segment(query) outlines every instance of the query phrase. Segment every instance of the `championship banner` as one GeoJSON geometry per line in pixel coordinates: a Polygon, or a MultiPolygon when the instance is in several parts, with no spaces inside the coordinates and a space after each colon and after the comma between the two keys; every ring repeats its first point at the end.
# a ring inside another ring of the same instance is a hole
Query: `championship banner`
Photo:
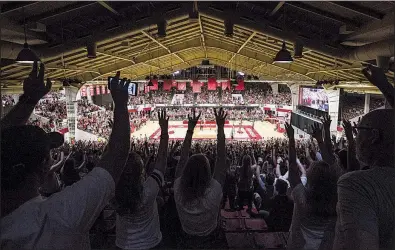
{"type": "Polygon", "coordinates": [[[94,92],[94,86],[89,86],[90,93],[89,91],[90,95],[90,96],[94,96],[95,95],[94,92]]]}
{"type": "Polygon", "coordinates": [[[197,81],[193,81],[192,84],[193,93],[201,93],[201,88],[203,85],[203,83],[197,81]]]}
{"type": "Polygon", "coordinates": [[[99,95],[101,94],[101,86],[97,85],[96,86],[96,94],[99,95]]]}
{"type": "Polygon", "coordinates": [[[222,82],[222,90],[230,90],[230,80],[226,80],[228,81],[222,82]]]}
{"type": "Polygon", "coordinates": [[[106,92],[106,87],[107,86],[103,85],[102,84],[101,89],[102,94],[106,94],[107,90],[106,92]]]}
{"type": "Polygon", "coordinates": [[[235,88],[235,90],[239,90],[240,91],[245,90],[245,88],[244,79],[237,79],[238,84],[235,88]]]}
{"type": "Polygon", "coordinates": [[[177,85],[177,81],[176,80],[172,80],[172,87],[175,87],[176,89],[177,85]]]}
{"type": "Polygon", "coordinates": [[[82,87],[80,91],[81,91],[81,97],[83,97],[87,96],[86,89],[86,87],[82,87]]]}
{"type": "Polygon", "coordinates": [[[172,83],[171,80],[164,80],[163,83],[163,90],[166,91],[170,91],[172,87],[172,83]]]}
{"type": "Polygon", "coordinates": [[[208,78],[207,89],[210,90],[216,90],[217,86],[217,83],[215,78],[208,78]]]}
{"type": "Polygon", "coordinates": [[[186,91],[186,82],[178,82],[178,86],[177,84],[178,88],[176,89],[184,91],[185,89],[186,91]]]}
{"type": "Polygon", "coordinates": [[[153,85],[153,86],[150,87],[150,89],[151,91],[156,90],[158,90],[158,80],[156,79],[152,79],[151,81],[153,85]]]}
{"type": "Polygon", "coordinates": [[[150,90],[150,86],[148,86],[146,85],[144,89],[144,93],[148,93],[150,90]]]}

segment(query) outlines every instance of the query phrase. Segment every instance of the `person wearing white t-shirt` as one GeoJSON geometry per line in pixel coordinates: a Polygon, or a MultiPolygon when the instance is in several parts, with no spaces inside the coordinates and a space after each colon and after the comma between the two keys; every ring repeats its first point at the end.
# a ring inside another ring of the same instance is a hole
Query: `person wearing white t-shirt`
{"type": "Polygon", "coordinates": [[[1,152],[2,171],[1,176],[2,200],[1,207],[2,211],[0,245],[2,249],[90,249],[89,230],[102,210],[113,196],[115,187],[123,171],[130,147],[130,130],[127,106],[129,81],[119,81],[120,72],[108,83],[115,104],[113,133],[112,133],[106,150],[95,168],[81,180],[44,200],[38,193],[38,188],[45,179],[49,164],[50,154],[50,149],[59,146],[59,141],[53,133],[47,134],[40,128],[33,126],[15,126],[25,124],[34,107],[43,96],[50,90],[51,82],[47,80],[47,85],[44,85],[44,65],[41,64],[40,72],[37,77],[37,61],[29,77],[24,83],[24,93],[19,102],[1,122],[2,133],[1,152]]]}
{"type": "Polygon", "coordinates": [[[213,248],[216,241],[216,231],[218,223],[218,218],[223,194],[222,189],[225,180],[226,172],[226,155],[224,126],[226,115],[222,108],[218,112],[214,109],[218,129],[217,142],[217,157],[215,166],[214,175],[211,172],[211,168],[208,158],[202,154],[198,154],[188,157],[191,145],[192,137],[194,129],[199,119],[200,113],[197,117],[193,109],[193,115],[188,122],[188,129],[181,151],[181,157],[176,170],[176,179],[174,185],[174,196],[177,209],[182,228],[182,241],[179,247],[186,248],[213,248]]]}
{"type": "Polygon", "coordinates": [[[156,199],[161,188],[164,182],[164,174],[167,164],[168,140],[169,140],[168,129],[168,119],[165,111],[161,110],[158,115],[161,132],[158,154],[155,164],[155,169],[145,177],[146,175],[142,159],[137,153],[130,153],[124,172],[116,188],[115,196],[118,204],[116,224],[116,246],[123,249],[150,249],[158,246],[162,239],[162,234],[160,230],[158,207],[156,199]]]}

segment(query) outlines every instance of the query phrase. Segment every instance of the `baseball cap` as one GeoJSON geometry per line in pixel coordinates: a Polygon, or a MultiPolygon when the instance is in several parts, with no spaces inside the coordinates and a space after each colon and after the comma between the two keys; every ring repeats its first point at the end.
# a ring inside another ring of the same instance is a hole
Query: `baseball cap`
{"type": "Polygon", "coordinates": [[[55,132],[47,133],[42,129],[36,126],[28,125],[24,125],[22,126],[16,126],[5,129],[1,131],[1,143],[2,181],[11,180],[12,176],[19,175],[25,175],[36,171],[36,168],[40,166],[44,160],[49,155],[50,149],[56,148],[60,146],[65,142],[62,134],[55,132]]]}

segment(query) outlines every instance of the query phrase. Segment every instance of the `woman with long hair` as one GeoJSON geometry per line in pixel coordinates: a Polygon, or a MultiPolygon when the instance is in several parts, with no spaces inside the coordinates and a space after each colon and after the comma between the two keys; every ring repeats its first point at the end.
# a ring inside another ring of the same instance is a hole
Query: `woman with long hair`
{"type": "Polygon", "coordinates": [[[222,187],[225,180],[226,172],[226,156],[224,127],[226,116],[225,112],[221,108],[218,113],[214,110],[218,128],[216,164],[213,175],[208,158],[202,154],[196,154],[189,157],[189,153],[194,129],[199,119],[200,115],[196,116],[194,109],[192,118],[188,116],[188,130],[182,147],[180,160],[177,166],[174,187],[174,197],[182,228],[182,241],[179,247],[186,248],[213,248],[216,241],[216,235],[215,235],[222,197],[222,187]]]}
{"type": "Polygon", "coordinates": [[[290,161],[289,172],[289,179],[292,189],[292,195],[294,202],[294,208],[288,243],[288,249],[310,249],[331,250],[333,245],[336,220],[337,188],[337,175],[335,169],[325,162],[321,161],[317,161],[312,163],[307,171],[307,182],[306,187],[302,184],[299,171],[296,160],[296,151],[295,146],[294,131],[291,125],[286,124],[286,128],[289,140],[289,157],[290,161]]]}
{"type": "Polygon", "coordinates": [[[159,246],[162,240],[162,234],[160,230],[160,226],[158,210],[156,199],[164,181],[164,174],[167,163],[168,139],[169,141],[168,128],[168,119],[166,115],[166,111],[163,110],[158,114],[161,131],[160,143],[157,158],[156,156],[155,168],[152,172],[147,174],[142,158],[137,153],[130,153],[121,179],[116,187],[115,196],[118,205],[116,223],[116,244],[118,248],[125,249],[150,249],[159,246]]]}
{"type": "Polygon", "coordinates": [[[239,210],[243,210],[244,201],[247,200],[248,210],[250,212],[252,208],[253,196],[253,178],[254,172],[252,168],[252,160],[250,156],[248,155],[244,155],[242,161],[242,165],[240,171],[240,175],[238,185],[238,206],[239,210]]]}

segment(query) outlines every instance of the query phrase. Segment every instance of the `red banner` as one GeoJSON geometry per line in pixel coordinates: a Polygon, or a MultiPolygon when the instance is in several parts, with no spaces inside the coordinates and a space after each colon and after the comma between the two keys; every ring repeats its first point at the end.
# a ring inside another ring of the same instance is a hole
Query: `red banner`
{"type": "Polygon", "coordinates": [[[81,91],[81,97],[85,97],[87,95],[86,91],[86,87],[82,87],[80,91],[81,91]]]}
{"type": "Polygon", "coordinates": [[[217,83],[215,78],[208,78],[208,82],[207,89],[210,90],[216,90],[217,86],[217,83]]]}
{"type": "Polygon", "coordinates": [[[144,89],[144,93],[148,93],[150,90],[150,86],[148,86],[146,85],[144,89]]]}
{"type": "Polygon", "coordinates": [[[101,86],[97,85],[96,88],[96,94],[99,95],[101,94],[101,86]]]}
{"type": "Polygon", "coordinates": [[[101,89],[102,94],[106,94],[107,90],[106,92],[106,87],[107,86],[103,85],[102,84],[101,89]]]}
{"type": "Polygon", "coordinates": [[[90,96],[94,96],[95,94],[94,90],[94,86],[89,86],[89,90],[90,96]]]}
{"type": "Polygon", "coordinates": [[[226,80],[228,81],[222,82],[222,90],[230,90],[230,80],[226,80]]]}
{"type": "Polygon", "coordinates": [[[237,90],[241,91],[245,89],[244,79],[237,79],[238,84],[239,85],[235,87],[235,90],[237,90]]]}
{"type": "Polygon", "coordinates": [[[201,93],[201,88],[203,85],[203,83],[197,81],[193,81],[195,82],[192,82],[192,85],[193,93],[201,93]]]}
{"type": "Polygon", "coordinates": [[[177,81],[173,80],[172,81],[172,87],[175,87],[176,89],[177,85],[177,81]]]}
{"type": "Polygon", "coordinates": [[[178,88],[178,90],[182,90],[182,91],[186,90],[186,82],[178,82],[178,86],[177,84],[178,88]]]}
{"type": "Polygon", "coordinates": [[[153,86],[150,87],[151,92],[153,90],[158,90],[158,80],[156,79],[152,79],[151,81],[153,85],[153,86]]]}
{"type": "Polygon", "coordinates": [[[170,91],[172,87],[172,83],[171,80],[164,80],[163,83],[163,90],[166,91],[170,91]]]}

